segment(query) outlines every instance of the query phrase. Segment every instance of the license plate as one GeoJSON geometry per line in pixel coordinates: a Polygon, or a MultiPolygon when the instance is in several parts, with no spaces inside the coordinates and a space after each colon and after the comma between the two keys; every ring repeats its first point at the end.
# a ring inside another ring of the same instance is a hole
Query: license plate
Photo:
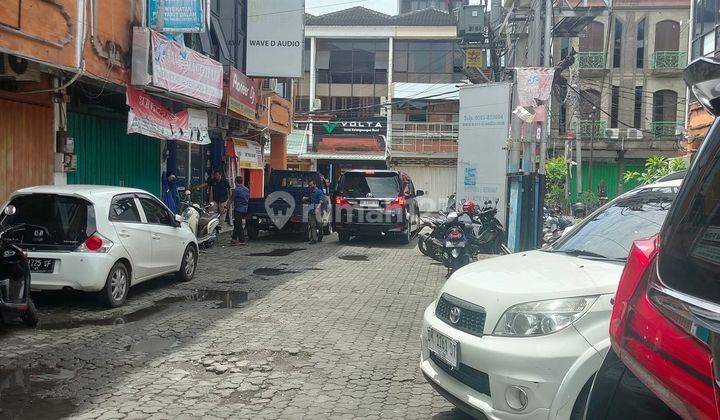
{"type": "Polygon", "coordinates": [[[431,351],[444,361],[454,368],[458,368],[458,359],[457,355],[458,347],[458,342],[446,336],[431,328],[428,328],[428,332],[427,336],[428,342],[428,349],[431,351]]]}
{"type": "Polygon", "coordinates": [[[37,258],[30,258],[29,261],[30,270],[33,272],[44,273],[52,273],[54,270],[55,259],[37,258]]]}
{"type": "Polygon", "coordinates": [[[377,201],[369,200],[360,200],[359,205],[365,207],[378,207],[378,205],[377,201]]]}

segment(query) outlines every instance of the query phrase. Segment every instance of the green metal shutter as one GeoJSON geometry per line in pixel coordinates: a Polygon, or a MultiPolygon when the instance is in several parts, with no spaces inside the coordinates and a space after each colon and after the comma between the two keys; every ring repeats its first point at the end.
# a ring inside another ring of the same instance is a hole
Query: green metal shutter
{"type": "Polygon", "coordinates": [[[126,122],[89,115],[68,112],[68,129],[75,140],[75,152],[77,156],[77,172],[68,174],[68,184],[93,184],[121,186],[139,188],[160,196],[161,190],[161,140],[134,134],[126,134],[126,122]]]}
{"type": "MultiPolygon", "coordinates": [[[[617,166],[616,162],[595,162],[593,166],[592,192],[597,194],[599,185],[603,181],[605,182],[608,199],[611,200],[618,196],[618,179],[617,166]]],[[[577,202],[577,190],[576,167],[572,167],[572,177],[570,181],[570,193],[572,202],[577,202]]],[[[644,161],[633,161],[625,160],[625,171],[642,171],[644,168],[644,161]]],[[[582,169],[583,185],[583,189],[587,191],[588,171],[589,168],[587,163],[583,161],[582,169]]],[[[626,192],[638,186],[638,181],[624,182],[624,191],[626,192]]]]}

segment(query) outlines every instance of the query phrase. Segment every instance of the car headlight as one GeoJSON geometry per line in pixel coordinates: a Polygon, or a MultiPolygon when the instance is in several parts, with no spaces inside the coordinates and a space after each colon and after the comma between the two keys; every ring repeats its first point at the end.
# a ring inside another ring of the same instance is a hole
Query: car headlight
{"type": "Polygon", "coordinates": [[[584,297],[565,298],[532,302],[515,305],[506,310],[496,326],[493,334],[504,336],[536,336],[550,334],[561,330],[574,322],[584,315],[596,300],[598,296],[586,296],[584,297]]]}

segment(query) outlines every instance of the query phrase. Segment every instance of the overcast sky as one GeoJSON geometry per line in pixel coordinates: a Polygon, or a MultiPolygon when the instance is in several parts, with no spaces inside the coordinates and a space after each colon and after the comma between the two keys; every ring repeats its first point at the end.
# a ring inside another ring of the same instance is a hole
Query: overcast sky
{"type": "Polygon", "coordinates": [[[397,14],[397,0],[318,0],[305,0],[306,12],[315,15],[319,15],[335,11],[358,6],[362,6],[371,9],[384,13],[392,15],[397,14]]]}

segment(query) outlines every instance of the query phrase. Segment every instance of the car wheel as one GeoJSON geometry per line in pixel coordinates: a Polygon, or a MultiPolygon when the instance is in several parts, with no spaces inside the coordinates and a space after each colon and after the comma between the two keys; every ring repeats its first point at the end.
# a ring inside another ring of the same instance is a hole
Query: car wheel
{"type": "Polygon", "coordinates": [[[183,282],[191,281],[194,277],[197,266],[197,252],[192,245],[188,245],[185,250],[182,261],[180,269],[175,275],[177,280],[183,282]]]}
{"type": "Polygon", "coordinates": [[[588,402],[589,396],[593,381],[595,376],[593,375],[582,388],[576,400],[571,413],[570,420],[580,420],[584,418],[585,412],[586,407],[588,402]]]}
{"type": "Polygon", "coordinates": [[[105,305],[112,308],[118,307],[124,304],[129,290],[130,282],[130,276],[127,266],[121,262],[117,262],[111,269],[107,277],[101,296],[105,305]]]}
{"type": "Polygon", "coordinates": [[[339,242],[342,243],[348,243],[350,240],[350,234],[346,232],[340,231],[338,234],[339,242]]]}
{"type": "Polygon", "coordinates": [[[33,328],[37,326],[39,320],[36,308],[32,299],[28,299],[28,309],[21,314],[21,319],[24,324],[29,327],[33,328]]]}
{"type": "Polygon", "coordinates": [[[406,245],[410,243],[412,234],[411,230],[411,226],[409,222],[408,222],[405,228],[405,231],[400,234],[399,240],[401,244],[406,245]]]}

